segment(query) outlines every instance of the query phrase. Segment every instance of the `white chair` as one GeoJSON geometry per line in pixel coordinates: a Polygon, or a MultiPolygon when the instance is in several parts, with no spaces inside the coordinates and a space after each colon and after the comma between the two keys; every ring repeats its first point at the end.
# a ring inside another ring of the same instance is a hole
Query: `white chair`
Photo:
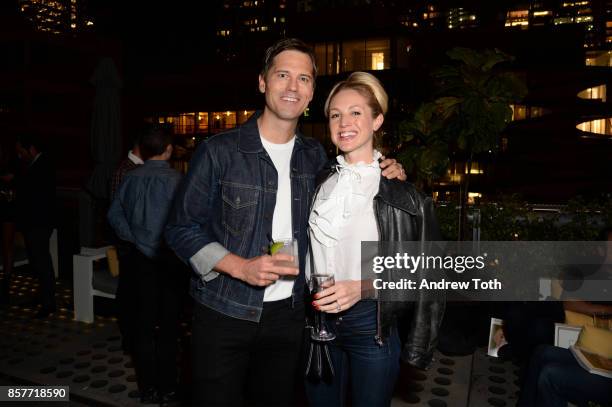
{"type": "Polygon", "coordinates": [[[96,248],[88,248],[82,247],[80,254],[73,255],[73,292],[75,320],[90,323],[94,322],[94,296],[109,298],[114,299],[116,295],[117,283],[117,278],[112,276],[106,266],[98,270],[94,270],[94,262],[107,258],[107,251],[110,246],[96,248]]]}

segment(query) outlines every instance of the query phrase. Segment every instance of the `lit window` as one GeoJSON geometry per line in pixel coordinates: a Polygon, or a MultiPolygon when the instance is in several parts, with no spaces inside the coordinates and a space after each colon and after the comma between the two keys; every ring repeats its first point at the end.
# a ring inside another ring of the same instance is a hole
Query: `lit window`
{"type": "Polygon", "coordinates": [[[376,52],[372,53],[372,58],[371,69],[374,70],[382,70],[385,68],[384,61],[384,53],[382,52],[376,52]]]}
{"type": "Polygon", "coordinates": [[[612,118],[603,118],[581,123],[576,126],[577,129],[585,132],[592,133],[609,136],[612,136],[612,118]]]}
{"type": "Polygon", "coordinates": [[[238,124],[242,124],[244,123],[253,115],[255,111],[253,110],[245,110],[241,112],[236,116],[237,118],[237,122],[238,124]]]}
{"type": "Polygon", "coordinates": [[[196,118],[197,127],[199,132],[207,131],[208,129],[208,112],[198,112],[196,118]]]}
{"type": "Polygon", "coordinates": [[[228,111],[224,112],[213,112],[214,117],[213,124],[212,122],[213,127],[213,131],[221,131],[227,129],[234,128],[237,123],[237,116],[235,111],[228,111]]]}
{"type": "MultiPolygon", "coordinates": [[[[474,161],[472,164],[470,171],[470,174],[474,175],[475,174],[484,174],[484,170],[483,170],[478,162],[474,161]]],[[[467,174],[467,164],[465,164],[464,169],[464,174],[467,174]]]]}
{"type": "Polygon", "coordinates": [[[482,194],[480,193],[468,192],[468,204],[475,204],[476,200],[482,198],[482,194]]]}
{"type": "Polygon", "coordinates": [[[607,88],[605,84],[589,88],[588,88],[578,93],[577,97],[584,99],[592,99],[601,100],[602,102],[606,102],[606,92],[607,88]]]}

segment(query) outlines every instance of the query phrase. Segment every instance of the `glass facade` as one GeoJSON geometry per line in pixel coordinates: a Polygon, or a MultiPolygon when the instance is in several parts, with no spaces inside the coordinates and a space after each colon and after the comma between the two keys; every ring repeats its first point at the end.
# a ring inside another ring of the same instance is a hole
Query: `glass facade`
{"type": "Polygon", "coordinates": [[[344,72],[350,72],[362,70],[382,70],[391,68],[391,43],[389,39],[364,39],[339,42],[331,42],[314,44],[314,49],[320,75],[332,75],[344,72]]]}
{"type": "Polygon", "coordinates": [[[516,121],[537,118],[550,113],[550,110],[542,107],[535,106],[519,105],[515,104],[510,106],[512,110],[512,121],[516,121]]]}
{"type": "Polygon", "coordinates": [[[210,134],[233,128],[247,121],[255,111],[253,110],[242,110],[243,111],[195,112],[185,113],[163,116],[154,116],[145,118],[145,122],[154,122],[171,124],[175,135],[181,135],[210,134]]]}

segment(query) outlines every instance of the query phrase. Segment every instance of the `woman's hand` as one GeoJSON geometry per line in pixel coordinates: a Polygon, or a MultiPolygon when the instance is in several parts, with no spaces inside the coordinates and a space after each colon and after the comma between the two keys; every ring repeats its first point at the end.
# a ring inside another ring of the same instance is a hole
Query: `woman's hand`
{"type": "Polygon", "coordinates": [[[314,295],[315,300],[312,304],[318,311],[322,311],[328,313],[337,313],[346,310],[350,308],[361,299],[362,282],[358,280],[346,280],[342,281],[338,281],[332,286],[314,295]]]}

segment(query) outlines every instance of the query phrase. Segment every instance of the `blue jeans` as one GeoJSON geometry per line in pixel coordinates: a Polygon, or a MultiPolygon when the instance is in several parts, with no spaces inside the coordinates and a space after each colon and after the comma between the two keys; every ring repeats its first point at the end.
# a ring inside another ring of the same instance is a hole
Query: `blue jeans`
{"type": "Polygon", "coordinates": [[[537,348],[531,359],[525,384],[521,392],[521,396],[517,405],[523,407],[533,406],[542,407],[566,407],[569,401],[580,406],[587,405],[588,400],[604,404],[612,401],[612,379],[589,373],[578,364],[570,350],[548,345],[544,345],[537,348]]]}
{"type": "Polygon", "coordinates": [[[366,407],[389,406],[393,390],[399,370],[400,342],[396,327],[393,328],[391,336],[385,339],[383,345],[379,346],[375,341],[376,329],[376,301],[360,301],[347,311],[336,314],[327,314],[327,324],[329,329],[336,334],[336,339],[330,342],[329,347],[336,376],[330,384],[322,381],[316,382],[306,379],[306,392],[311,406],[334,406],[340,407],[346,405],[346,396],[349,380],[351,384],[351,405],[355,407],[362,406],[366,407]]]}

